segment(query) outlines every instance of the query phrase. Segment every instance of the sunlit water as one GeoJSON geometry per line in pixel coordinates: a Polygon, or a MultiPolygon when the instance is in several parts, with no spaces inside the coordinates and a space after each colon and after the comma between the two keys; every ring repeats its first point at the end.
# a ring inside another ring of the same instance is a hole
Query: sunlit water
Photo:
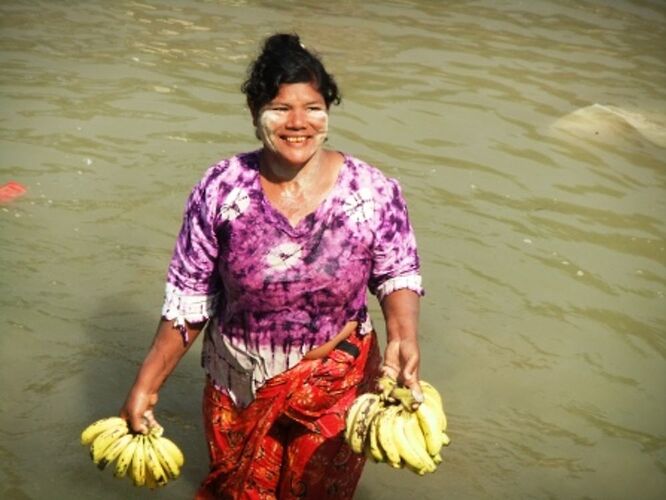
{"type": "Polygon", "coordinates": [[[95,470],[77,439],[81,428],[94,419],[117,412],[154,333],[162,298],[164,276],[186,194],[208,166],[222,157],[258,147],[239,86],[262,37],[277,30],[296,31],[321,54],[343,88],[344,104],[332,111],[330,146],[358,155],[402,182],[420,246],[425,284],[421,333],[422,377],[438,387],[445,397],[452,441],[436,474],[422,478],[381,465],[367,466],[357,499],[656,498],[666,497],[666,271],[666,135],[666,5],[660,1],[350,1],[56,1],[26,2],[7,0],[0,3],[0,184],[15,179],[28,187],[27,195],[0,208],[0,313],[3,323],[0,374],[0,498],[61,499],[190,498],[208,466],[200,419],[201,372],[196,344],[163,389],[157,415],[188,458],[182,478],[154,494],[95,470]]]}

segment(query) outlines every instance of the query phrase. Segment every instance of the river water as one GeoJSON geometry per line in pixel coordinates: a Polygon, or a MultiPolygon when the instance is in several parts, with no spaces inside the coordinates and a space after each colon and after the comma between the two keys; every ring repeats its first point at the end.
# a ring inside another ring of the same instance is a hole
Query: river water
{"type": "Polygon", "coordinates": [[[0,185],[12,179],[27,186],[26,195],[0,207],[0,315],[3,325],[0,365],[0,497],[8,499],[67,499],[190,498],[208,466],[200,422],[201,373],[196,344],[163,389],[157,416],[188,457],[183,476],[157,493],[140,490],[93,468],[77,436],[89,421],[117,412],[152,338],[162,299],[164,276],[186,195],[209,164],[234,153],[258,147],[239,86],[262,38],[277,30],[294,31],[321,54],[343,89],[343,105],[332,110],[330,146],[358,155],[402,182],[419,243],[426,289],[421,320],[422,375],[444,394],[452,442],[437,473],[424,477],[369,463],[356,499],[662,498],[666,496],[666,46],[666,5],[659,0],[575,1],[314,1],[30,1],[4,0],[0,5],[0,185]]]}

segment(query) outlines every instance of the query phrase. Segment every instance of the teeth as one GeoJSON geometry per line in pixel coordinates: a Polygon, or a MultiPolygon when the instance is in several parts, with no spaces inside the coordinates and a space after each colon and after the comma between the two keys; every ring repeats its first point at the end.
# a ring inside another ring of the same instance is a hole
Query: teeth
{"type": "Polygon", "coordinates": [[[307,139],[304,137],[286,137],[285,140],[290,143],[301,143],[305,141],[307,139]]]}

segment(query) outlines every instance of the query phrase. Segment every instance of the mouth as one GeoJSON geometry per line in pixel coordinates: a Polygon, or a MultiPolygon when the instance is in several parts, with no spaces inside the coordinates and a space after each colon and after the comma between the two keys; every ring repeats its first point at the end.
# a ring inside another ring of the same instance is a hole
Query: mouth
{"type": "Polygon", "coordinates": [[[284,136],[282,139],[288,143],[291,144],[301,144],[305,142],[309,138],[306,136],[284,136]]]}

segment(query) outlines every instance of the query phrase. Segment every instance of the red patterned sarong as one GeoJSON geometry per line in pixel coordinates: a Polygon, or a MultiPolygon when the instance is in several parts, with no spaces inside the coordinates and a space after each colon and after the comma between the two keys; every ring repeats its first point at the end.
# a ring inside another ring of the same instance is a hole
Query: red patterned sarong
{"type": "Polygon", "coordinates": [[[375,333],[362,336],[352,335],[343,343],[347,349],[336,348],[323,359],[303,360],[289,370],[272,378],[258,390],[254,401],[244,409],[237,408],[229,397],[216,389],[210,382],[206,385],[203,404],[204,422],[210,457],[210,472],[197,493],[196,500],[225,499],[277,499],[282,500],[295,499],[340,500],[352,498],[363,468],[365,457],[351,452],[343,437],[346,411],[358,395],[372,390],[379,372],[380,356],[375,333]]]}

